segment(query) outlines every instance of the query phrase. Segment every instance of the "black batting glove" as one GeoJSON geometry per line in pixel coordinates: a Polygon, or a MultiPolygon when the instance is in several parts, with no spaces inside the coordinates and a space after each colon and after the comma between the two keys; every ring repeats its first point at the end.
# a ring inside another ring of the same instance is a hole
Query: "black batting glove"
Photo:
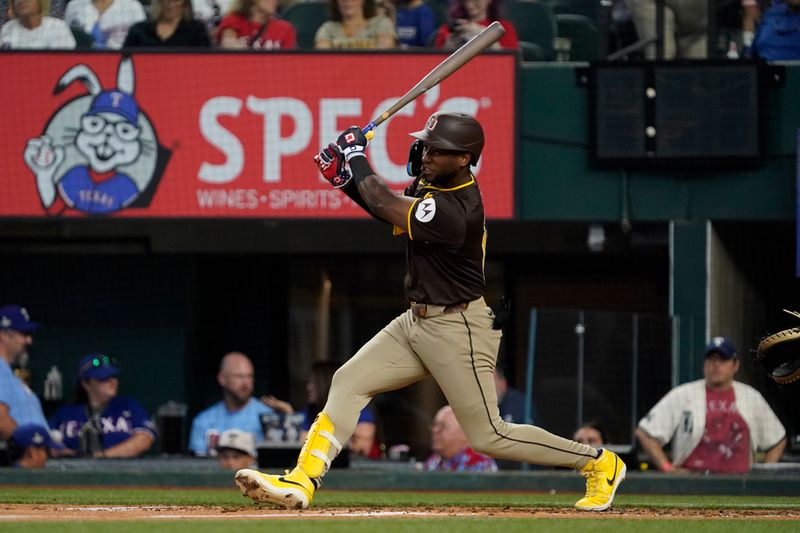
{"type": "Polygon", "coordinates": [[[365,150],[368,144],[368,140],[359,127],[353,126],[343,132],[337,139],[337,144],[347,162],[356,157],[365,157],[365,150]]]}

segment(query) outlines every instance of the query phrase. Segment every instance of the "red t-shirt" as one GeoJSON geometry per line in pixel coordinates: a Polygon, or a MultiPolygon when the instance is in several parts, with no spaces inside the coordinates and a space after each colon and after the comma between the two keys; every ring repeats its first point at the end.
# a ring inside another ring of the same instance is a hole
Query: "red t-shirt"
{"type": "Polygon", "coordinates": [[[220,43],[222,31],[229,28],[236,32],[240,40],[253,49],[273,50],[282,49],[291,49],[296,47],[296,31],[290,22],[279,19],[271,19],[262,32],[262,24],[253,21],[236,13],[227,14],[219,23],[215,36],[215,42],[220,43]]]}
{"type": "Polygon", "coordinates": [[[734,391],[732,387],[727,390],[721,391],[706,389],[706,422],[703,435],[700,442],[684,462],[682,466],[687,469],[692,470],[710,471],[716,473],[741,473],[749,471],[750,465],[750,444],[749,429],[737,409],[734,391]]]}
{"type": "MultiPolygon", "coordinates": [[[[500,47],[504,49],[515,49],[519,48],[519,40],[515,29],[510,21],[503,19],[498,20],[505,30],[505,34],[499,40],[500,47]]],[[[445,24],[439,28],[434,44],[435,47],[439,48],[443,46],[451,33],[449,26],[445,24]]],[[[485,19],[481,21],[476,22],[485,27],[489,26],[492,21],[485,19]]]]}

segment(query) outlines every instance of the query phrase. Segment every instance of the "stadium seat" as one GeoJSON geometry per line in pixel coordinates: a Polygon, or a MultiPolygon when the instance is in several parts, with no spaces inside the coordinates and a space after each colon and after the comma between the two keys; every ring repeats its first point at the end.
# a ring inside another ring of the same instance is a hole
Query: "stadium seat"
{"type": "Polygon", "coordinates": [[[601,0],[547,0],[554,14],[572,14],[581,15],[587,18],[591,21],[597,21],[598,10],[601,6],[601,0]]]}
{"type": "Polygon", "coordinates": [[[297,40],[298,48],[314,48],[314,39],[316,32],[321,25],[329,19],[329,3],[324,1],[309,1],[307,2],[296,2],[287,7],[283,13],[281,18],[291,23],[295,28],[297,32],[297,40]]]}
{"type": "Polygon", "coordinates": [[[569,61],[592,61],[600,58],[599,47],[599,34],[597,29],[587,17],[581,15],[563,14],[555,16],[557,25],[558,36],[564,38],[569,39],[571,43],[569,55],[569,61]]]}
{"type": "MultiPolygon", "coordinates": [[[[503,16],[513,24],[517,32],[519,40],[538,45],[544,53],[545,60],[551,60],[555,58],[555,54],[553,45],[557,32],[555,17],[550,7],[547,3],[535,0],[515,0],[504,4],[503,16]]],[[[525,48],[522,53],[525,54],[525,48]]]]}
{"type": "Polygon", "coordinates": [[[539,45],[525,41],[520,41],[519,43],[522,54],[522,60],[528,62],[546,61],[546,55],[543,49],[539,45]]]}

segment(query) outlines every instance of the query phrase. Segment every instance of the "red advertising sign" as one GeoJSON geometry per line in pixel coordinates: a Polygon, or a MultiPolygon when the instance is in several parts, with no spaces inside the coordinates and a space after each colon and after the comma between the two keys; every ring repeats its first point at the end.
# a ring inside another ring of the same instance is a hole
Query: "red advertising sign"
{"type": "MultiPolygon", "coordinates": [[[[159,54],[23,53],[0,53],[0,99],[4,106],[3,126],[0,130],[0,166],[4,191],[0,198],[0,217],[68,216],[334,218],[366,216],[344,194],[331,188],[317,170],[312,157],[349,125],[366,125],[444,58],[444,54],[159,54]]],[[[462,111],[477,117],[486,132],[486,146],[475,173],[482,188],[487,217],[512,218],[513,206],[515,55],[484,53],[380,126],[367,151],[374,170],[394,189],[401,190],[411,181],[405,170],[412,132],[422,129],[429,115],[438,110],[462,111]]]]}

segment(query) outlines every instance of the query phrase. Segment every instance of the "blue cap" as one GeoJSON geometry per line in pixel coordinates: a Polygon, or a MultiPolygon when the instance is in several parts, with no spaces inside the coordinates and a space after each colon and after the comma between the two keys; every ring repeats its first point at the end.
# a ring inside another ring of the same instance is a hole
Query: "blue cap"
{"type": "Polygon", "coordinates": [[[713,353],[718,353],[722,358],[730,360],[738,357],[738,354],[733,344],[727,339],[723,337],[714,337],[711,342],[707,346],[705,352],[705,357],[707,357],[713,353]]]}
{"type": "Polygon", "coordinates": [[[51,436],[48,429],[40,425],[34,424],[25,424],[27,425],[18,426],[14,431],[11,438],[14,444],[22,448],[32,447],[30,446],[53,448],[60,449],[64,448],[63,444],[54,441],[51,436]]]}
{"type": "Polygon", "coordinates": [[[102,381],[119,374],[119,369],[111,363],[110,359],[107,355],[94,353],[85,356],[79,361],[78,370],[78,376],[80,380],[85,380],[94,379],[102,381]]]}
{"type": "Polygon", "coordinates": [[[105,112],[113,113],[121,116],[132,124],[136,125],[138,121],[138,116],[139,112],[137,103],[131,95],[120,91],[113,90],[111,91],[104,91],[100,93],[95,97],[87,114],[93,115],[105,112]]]}
{"type": "Polygon", "coordinates": [[[14,304],[11,304],[0,307],[0,329],[9,329],[27,333],[32,332],[39,328],[40,324],[31,320],[28,311],[23,307],[14,304]]]}

